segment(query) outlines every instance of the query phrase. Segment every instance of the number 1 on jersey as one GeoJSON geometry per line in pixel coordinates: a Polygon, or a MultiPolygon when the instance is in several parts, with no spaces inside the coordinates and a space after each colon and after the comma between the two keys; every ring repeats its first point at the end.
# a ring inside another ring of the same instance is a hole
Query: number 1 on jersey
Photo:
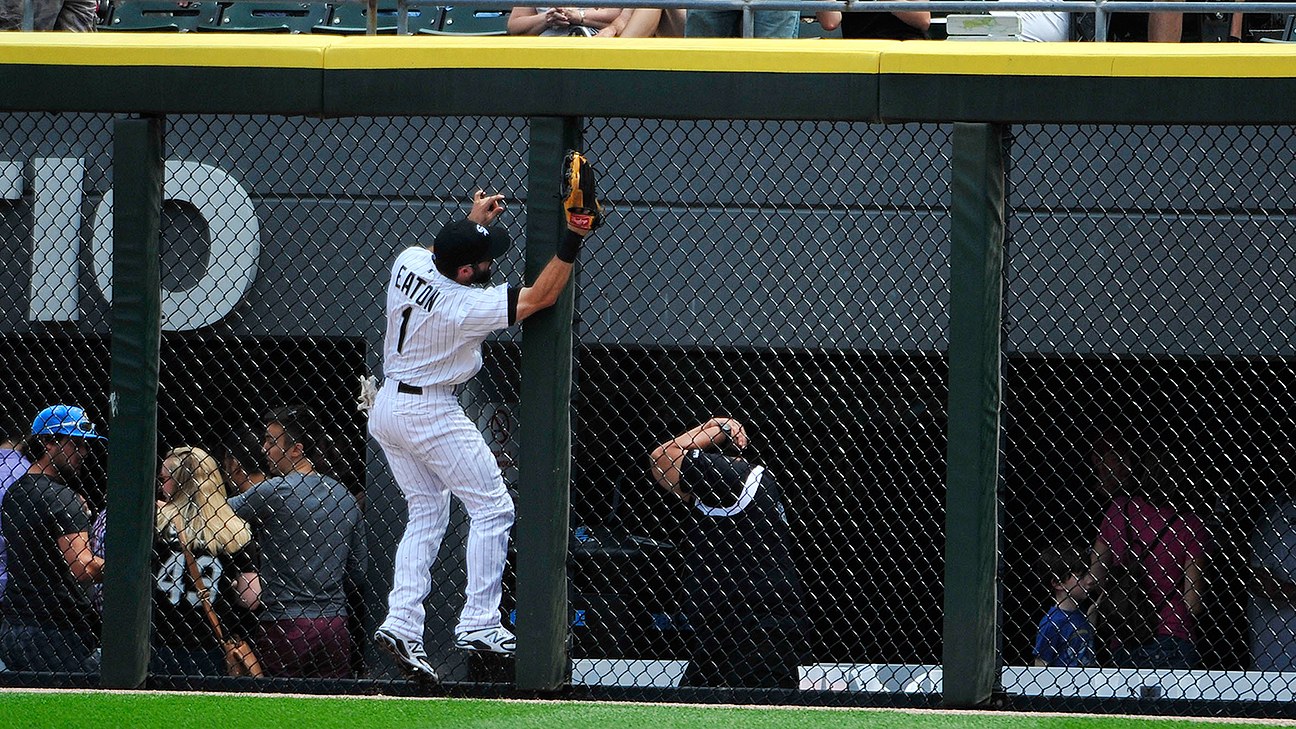
{"type": "Polygon", "coordinates": [[[402,352],[403,348],[403,344],[406,338],[408,325],[411,315],[413,306],[407,306],[401,315],[401,324],[397,348],[398,353],[402,352]]]}

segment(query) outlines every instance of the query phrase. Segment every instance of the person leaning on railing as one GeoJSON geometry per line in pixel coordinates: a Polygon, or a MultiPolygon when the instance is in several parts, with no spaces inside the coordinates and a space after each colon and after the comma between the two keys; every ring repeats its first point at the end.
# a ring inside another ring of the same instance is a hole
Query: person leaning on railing
{"type": "Polygon", "coordinates": [[[613,31],[604,32],[621,13],[621,8],[530,7],[517,5],[510,13],[507,24],[508,34],[515,35],[561,36],[580,36],[611,35],[613,31]]]}
{"type": "Polygon", "coordinates": [[[628,37],[682,37],[684,33],[684,11],[679,9],[637,8],[591,8],[531,7],[519,6],[513,8],[508,21],[508,32],[513,35],[628,37]]]}
{"type": "Polygon", "coordinates": [[[863,12],[820,11],[815,14],[821,26],[826,30],[834,30],[840,26],[843,38],[856,39],[915,40],[926,39],[931,20],[931,11],[863,12]]]}
{"type": "MultiPolygon", "coordinates": [[[[690,37],[743,37],[742,17],[743,11],[738,9],[728,10],[695,9],[687,10],[685,36],[690,37]]],[[[799,34],[800,12],[796,10],[756,10],[751,12],[753,37],[760,38],[797,38],[799,34]]]]}
{"type": "MultiPolygon", "coordinates": [[[[33,30],[53,30],[86,32],[93,32],[97,30],[99,0],[32,0],[33,30]]],[[[0,30],[18,30],[22,28],[23,10],[23,0],[0,0],[0,30]]]]}
{"type": "Polygon", "coordinates": [[[683,37],[685,32],[685,11],[681,9],[627,8],[621,10],[620,14],[610,25],[617,37],[633,38],[638,37],[683,37]]]}

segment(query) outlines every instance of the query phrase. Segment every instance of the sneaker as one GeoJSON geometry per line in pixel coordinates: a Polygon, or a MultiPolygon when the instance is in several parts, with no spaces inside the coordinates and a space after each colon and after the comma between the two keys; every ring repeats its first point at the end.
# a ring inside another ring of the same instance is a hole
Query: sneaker
{"type": "Polygon", "coordinates": [[[496,627],[456,633],[455,649],[504,654],[513,654],[515,649],[515,636],[509,631],[502,627],[496,627]]]}
{"type": "Polygon", "coordinates": [[[420,641],[403,639],[384,628],[379,628],[373,637],[377,645],[389,654],[396,660],[402,671],[407,677],[437,682],[439,677],[429,661],[420,641]]]}

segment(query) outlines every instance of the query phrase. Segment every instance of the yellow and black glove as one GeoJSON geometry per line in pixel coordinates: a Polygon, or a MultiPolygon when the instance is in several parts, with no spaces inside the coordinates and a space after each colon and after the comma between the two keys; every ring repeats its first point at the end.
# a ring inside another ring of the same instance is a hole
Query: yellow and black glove
{"type": "Polygon", "coordinates": [[[581,153],[572,150],[567,153],[563,166],[561,191],[566,220],[569,227],[585,234],[598,228],[603,223],[603,209],[595,193],[595,176],[592,168],[587,160],[581,153]]]}

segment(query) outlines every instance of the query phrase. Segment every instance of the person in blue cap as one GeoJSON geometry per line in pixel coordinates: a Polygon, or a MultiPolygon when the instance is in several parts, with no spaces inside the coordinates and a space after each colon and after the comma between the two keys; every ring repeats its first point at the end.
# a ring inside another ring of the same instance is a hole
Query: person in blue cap
{"type": "Polygon", "coordinates": [[[102,438],[81,407],[56,405],[40,411],[33,423],[30,435],[19,450],[32,463],[26,473],[10,485],[0,505],[0,524],[7,550],[8,585],[0,609],[0,659],[12,670],[70,673],[91,671],[95,668],[90,659],[97,640],[99,618],[91,603],[88,587],[102,580],[103,558],[93,555],[89,540],[92,518],[84,498],[69,486],[88,455],[88,440],[102,438]]]}

